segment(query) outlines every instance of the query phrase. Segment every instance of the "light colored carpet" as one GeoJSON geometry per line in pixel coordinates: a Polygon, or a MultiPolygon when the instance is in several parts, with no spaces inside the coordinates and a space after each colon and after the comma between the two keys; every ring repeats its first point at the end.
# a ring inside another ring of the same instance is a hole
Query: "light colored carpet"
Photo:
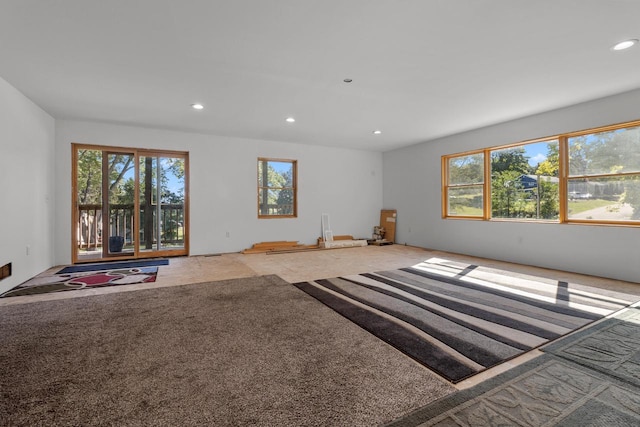
{"type": "Polygon", "coordinates": [[[232,426],[245,425],[272,426],[371,426],[392,420],[454,391],[451,386],[415,362],[276,276],[250,278],[0,307],[0,419],[4,425],[20,426],[45,425],[191,426],[200,425],[232,426]]]}

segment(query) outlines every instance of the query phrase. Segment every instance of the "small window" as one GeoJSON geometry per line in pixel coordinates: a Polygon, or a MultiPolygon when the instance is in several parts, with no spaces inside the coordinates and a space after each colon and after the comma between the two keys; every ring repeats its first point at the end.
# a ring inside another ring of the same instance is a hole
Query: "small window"
{"type": "Polygon", "coordinates": [[[444,213],[444,217],[474,217],[483,218],[484,182],[484,152],[445,158],[445,163],[446,171],[445,178],[445,187],[446,209],[444,213]]]}
{"type": "Polygon", "coordinates": [[[258,158],[258,218],[290,218],[297,217],[297,188],[296,184],[297,176],[297,161],[276,159],[258,158]]]}

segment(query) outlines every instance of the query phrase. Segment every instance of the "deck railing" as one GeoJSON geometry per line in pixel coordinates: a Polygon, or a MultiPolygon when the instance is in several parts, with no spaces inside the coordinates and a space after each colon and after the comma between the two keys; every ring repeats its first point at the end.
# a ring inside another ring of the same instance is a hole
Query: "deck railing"
{"type": "Polygon", "coordinates": [[[77,241],[79,249],[94,250],[102,246],[102,205],[92,204],[78,205],[79,211],[77,229],[77,241]]]}
{"type": "MultiPolygon", "coordinates": [[[[102,204],[85,204],[78,207],[77,240],[79,249],[94,250],[102,247],[104,231],[103,213],[102,204]]],[[[162,244],[169,244],[178,245],[184,243],[184,208],[182,204],[162,204],[160,212],[160,231],[162,244]]],[[[124,236],[126,245],[133,245],[135,236],[131,235],[134,228],[135,208],[134,204],[112,204],[109,209],[108,220],[110,236],[124,236]]],[[[145,218],[145,207],[142,206],[140,212],[140,228],[139,237],[141,244],[147,243],[144,230],[145,218]]],[[[152,243],[156,243],[157,218],[154,214],[153,221],[152,243]]],[[[154,213],[157,206],[153,206],[154,213]]]]}

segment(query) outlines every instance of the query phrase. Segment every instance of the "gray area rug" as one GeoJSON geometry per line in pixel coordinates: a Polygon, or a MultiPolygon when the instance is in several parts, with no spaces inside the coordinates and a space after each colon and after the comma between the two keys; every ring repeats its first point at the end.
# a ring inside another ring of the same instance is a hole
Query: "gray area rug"
{"type": "Polygon", "coordinates": [[[509,272],[443,260],[426,262],[407,268],[304,282],[293,284],[334,310],[454,383],[459,381],[567,334],[618,310],[635,301],[635,297],[623,294],[605,295],[599,289],[582,287],[538,277],[522,275],[515,276],[509,272]]]}
{"type": "Polygon", "coordinates": [[[371,426],[387,422],[454,391],[451,386],[426,369],[276,276],[251,278],[13,305],[0,307],[0,424],[15,426],[51,425],[184,426],[233,426],[246,425],[269,426],[371,426]]]}
{"type": "Polygon", "coordinates": [[[476,386],[442,399],[416,411],[408,416],[388,424],[389,427],[437,426],[441,427],[466,426],[518,426],[609,427],[640,426],[640,388],[552,355],[546,354],[476,386]]]}
{"type": "Polygon", "coordinates": [[[553,343],[542,348],[546,352],[552,353],[580,364],[632,383],[640,387],[640,307],[633,307],[624,310],[616,315],[582,331],[576,333],[553,343]]]}

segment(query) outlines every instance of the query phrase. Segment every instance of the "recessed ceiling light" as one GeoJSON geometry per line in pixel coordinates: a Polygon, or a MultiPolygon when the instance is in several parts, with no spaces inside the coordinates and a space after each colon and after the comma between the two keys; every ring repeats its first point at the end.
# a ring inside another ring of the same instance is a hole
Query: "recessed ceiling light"
{"type": "Polygon", "coordinates": [[[196,103],[191,105],[193,109],[197,110],[201,110],[205,108],[204,107],[203,105],[199,103],[196,103]]]}
{"type": "Polygon", "coordinates": [[[351,83],[353,80],[349,78],[346,78],[342,81],[346,83],[351,83]]]}
{"type": "Polygon", "coordinates": [[[378,135],[382,133],[382,131],[378,130],[374,130],[372,133],[376,135],[378,135]]]}
{"type": "Polygon", "coordinates": [[[630,39],[618,43],[611,48],[611,49],[616,51],[628,49],[638,43],[638,39],[630,39]]]}
{"type": "Polygon", "coordinates": [[[286,122],[290,123],[294,123],[295,121],[296,120],[292,117],[288,117],[287,119],[286,117],[286,122]]]}

